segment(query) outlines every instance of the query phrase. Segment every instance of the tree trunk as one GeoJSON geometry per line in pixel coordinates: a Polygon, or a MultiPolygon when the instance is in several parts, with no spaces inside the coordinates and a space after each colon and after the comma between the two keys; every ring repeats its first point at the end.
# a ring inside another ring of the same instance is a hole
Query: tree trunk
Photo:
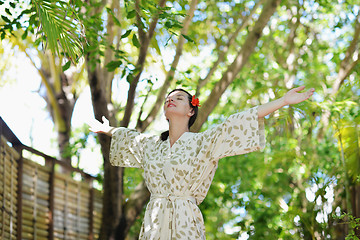
{"type": "Polygon", "coordinates": [[[147,188],[145,183],[144,181],[138,185],[135,190],[131,195],[127,202],[124,205],[123,213],[124,213],[121,217],[118,225],[116,229],[116,239],[126,239],[126,237],[131,227],[134,223],[139,215],[150,198],[150,193],[147,188]]]}
{"type": "Polygon", "coordinates": [[[70,91],[71,87],[68,87],[75,81],[73,75],[66,76],[63,72],[60,64],[62,59],[56,58],[50,51],[38,51],[38,56],[41,61],[41,67],[39,68],[31,55],[27,50],[29,47],[19,40],[19,36],[13,39],[20,49],[28,58],[38,73],[41,78],[42,84],[46,91],[46,95],[41,95],[47,103],[47,107],[57,131],[57,139],[60,158],[61,160],[71,164],[71,158],[65,154],[69,144],[71,129],[71,120],[74,108],[77,98],[76,91],[75,93],[70,91]]]}
{"type": "MultiPolygon", "coordinates": [[[[71,165],[71,157],[69,153],[69,144],[71,132],[71,120],[74,108],[77,98],[76,93],[71,92],[71,86],[74,81],[73,75],[65,75],[62,71],[60,63],[62,59],[59,59],[47,51],[43,56],[48,62],[41,65],[41,68],[37,71],[42,72],[42,83],[46,90],[46,95],[43,96],[47,103],[47,107],[49,111],[57,131],[57,140],[60,158],[63,161],[71,165]]],[[[66,168],[62,168],[61,172],[68,172],[66,168]]]]}
{"type": "MultiPolygon", "coordinates": [[[[100,231],[100,239],[108,240],[109,239],[115,239],[115,228],[118,223],[117,221],[122,213],[122,200],[121,202],[123,191],[122,186],[123,168],[112,167],[109,161],[109,153],[111,140],[108,136],[101,134],[98,135],[104,162],[104,171],[103,194],[103,200],[102,219],[100,231]]],[[[105,93],[101,86],[101,81],[98,77],[97,73],[88,69],[89,84],[90,86],[94,113],[97,120],[101,121],[102,115],[109,119],[109,112],[106,106],[108,106],[105,93]]]]}

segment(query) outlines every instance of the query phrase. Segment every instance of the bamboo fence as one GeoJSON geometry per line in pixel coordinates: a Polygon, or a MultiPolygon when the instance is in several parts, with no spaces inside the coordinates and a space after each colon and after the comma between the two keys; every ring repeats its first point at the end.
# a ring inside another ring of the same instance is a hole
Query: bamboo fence
{"type": "Polygon", "coordinates": [[[76,169],[38,151],[22,144],[16,137],[0,116],[0,203],[2,206],[0,209],[0,239],[6,239],[66,240],[89,240],[98,239],[101,219],[102,203],[102,193],[94,188],[92,184],[94,178],[78,169],[76,169]],[[41,165],[23,157],[23,150],[27,150],[34,154],[41,156],[45,159],[45,166],[41,165]],[[64,174],[54,170],[56,165],[60,165],[71,173],[64,174]],[[82,176],[82,180],[78,181],[71,177],[74,172],[78,173],[82,176]]]}

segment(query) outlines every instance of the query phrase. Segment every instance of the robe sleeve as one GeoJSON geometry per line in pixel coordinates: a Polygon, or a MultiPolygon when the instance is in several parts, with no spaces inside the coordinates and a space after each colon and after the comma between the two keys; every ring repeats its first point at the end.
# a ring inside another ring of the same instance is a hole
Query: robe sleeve
{"type": "Polygon", "coordinates": [[[265,145],[264,120],[263,118],[258,118],[258,106],[245,111],[234,114],[229,117],[221,124],[204,132],[208,139],[209,147],[208,145],[209,156],[214,160],[229,156],[239,155],[263,149],[265,145]]]}
{"type": "Polygon", "coordinates": [[[124,167],[128,167],[143,168],[143,162],[144,148],[147,138],[142,134],[134,130],[120,127],[113,133],[111,141],[110,152],[110,163],[114,166],[124,167]]]}

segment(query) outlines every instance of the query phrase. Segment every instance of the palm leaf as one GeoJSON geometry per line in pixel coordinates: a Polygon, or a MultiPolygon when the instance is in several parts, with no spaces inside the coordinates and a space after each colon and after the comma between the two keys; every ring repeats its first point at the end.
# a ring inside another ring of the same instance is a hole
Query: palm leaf
{"type": "Polygon", "coordinates": [[[60,47],[65,54],[74,64],[83,55],[82,34],[82,29],[83,27],[69,3],[63,0],[58,1],[48,0],[32,0],[32,4],[36,7],[36,11],[38,15],[41,25],[39,30],[45,35],[48,46],[53,53],[60,55],[60,47]]]}
{"type": "Polygon", "coordinates": [[[338,143],[342,145],[343,149],[346,163],[349,174],[355,182],[360,175],[360,137],[359,132],[360,124],[359,126],[360,116],[351,121],[347,120],[343,120],[339,121],[339,125],[338,134],[341,138],[341,142],[338,143]]]}

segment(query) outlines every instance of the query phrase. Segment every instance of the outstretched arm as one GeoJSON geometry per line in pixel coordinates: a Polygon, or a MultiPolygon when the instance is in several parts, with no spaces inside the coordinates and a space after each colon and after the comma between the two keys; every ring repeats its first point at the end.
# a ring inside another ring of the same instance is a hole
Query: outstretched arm
{"type": "Polygon", "coordinates": [[[279,99],[270,102],[259,106],[258,109],[258,117],[261,118],[287,105],[292,104],[296,104],[306,100],[313,95],[313,94],[315,90],[316,89],[312,88],[306,92],[300,93],[298,92],[300,91],[306,88],[304,87],[306,86],[303,86],[292,89],[279,99]]]}
{"type": "Polygon", "coordinates": [[[103,115],[102,119],[103,123],[95,119],[87,124],[91,127],[89,127],[89,130],[96,133],[102,133],[107,135],[111,137],[113,132],[116,128],[109,125],[109,122],[103,115]]]}

